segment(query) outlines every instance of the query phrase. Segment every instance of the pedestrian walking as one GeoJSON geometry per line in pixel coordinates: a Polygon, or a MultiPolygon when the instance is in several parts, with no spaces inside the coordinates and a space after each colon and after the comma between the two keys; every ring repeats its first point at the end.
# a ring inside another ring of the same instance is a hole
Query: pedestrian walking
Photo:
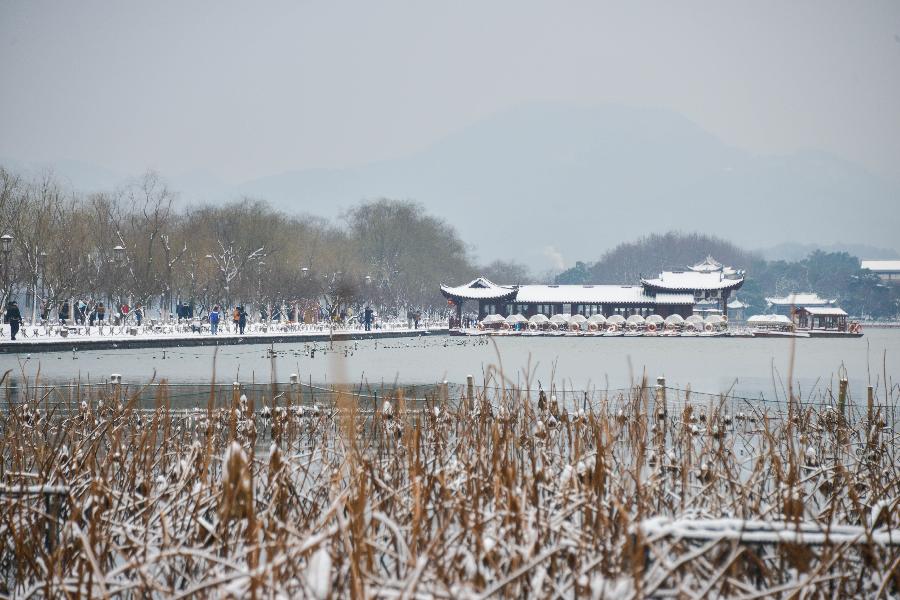
{"type": "Polygon", "coordinates": [[[240,306],[235,306],[232,312],[232,320],[235,332],[239,331],[240,315],[240,306]]]}
{"type": "Polygon", "coordinates": [[[219,306],[215,305],[209,315],[209,320],[211,332],[212,336],[217,334],[220,317],[219,306]]]}
{"type": "Polygon", "coordinates": [[[371,327],[373,319],[374,312],[371,307],[367,305],[364,311],[364,322],[365,328],[364,326],[365,331],[371,331],[371,327]]]}
{"type": "Polygon", "coordinates": [[[144,310],[141,303],[137,303],[134,312],[135,317],[138,328],[141,326],[144,315],[144,310]]]}
{"type": "Polygon", "coordinates": [[[105,318],[106,312],[106,308],[101,301],[97,306],[96,311],[98,324],[102,325],[105,318]]]}
{"type": "Polygon", "coordinates": [[[70,305],[68,301],[64,301],[59,312],[60,321],[64,325],[66,325],[66,321],[70,318],[70,305]]]}
{"type": "Polygon", "coordinates": [[[22,317],[16,301],[12,301],[8,304],[4,320],[4,321],[10,325],[11,340],[15,341],[22,321],[22,317]]]}
{"type": "Polygon", "coordinates": [[[245,311],[243,306],[238,306],[238,322],[239,332],[242,336],[244,334],[245,326],[246,326],[247,314],[245,311]]]}
{"type": "Polygon", "coordinates": [[[417,310],[416,310],[413,315],[414,324],[414,328],[418,330],[420,319],[421,321],[421,311],[417,310]]]}

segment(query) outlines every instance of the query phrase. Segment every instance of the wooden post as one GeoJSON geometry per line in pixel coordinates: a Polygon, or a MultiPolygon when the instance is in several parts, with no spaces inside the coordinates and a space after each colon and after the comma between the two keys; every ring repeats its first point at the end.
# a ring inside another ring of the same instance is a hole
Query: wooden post
{"type": "Polygon", "coordinates": [[[870,384],[867,388],[867,417],[866,432],[867,446],[871,447],[876,442],[877,436],[874,420],[874,388],[870,384]]]}
{"type": "Polygon", "coordinates": [[[658,418],[660,414],[660,408],[661,406],[663,417],[667,416],[666,394],[665,387],[665,377],[657,377],[655,408],[656,413],[658,418]]]}
{"type": "Polygon", "coordinates": [[[845,377],[839,380],[839,384],[838,413],[839,411],[842,421],[845,417],[846,399],[847,396],[848,381],[845,377]]]}
{"type": "Polygon", "coordinates": [[[466,408],[467,410],[471,409],[474,405],[474,378],[472,375],[468,375],[466,379],[467,379],[467,403],[466,408]]]}
{"type": "Polygon", "coordinates": [[[658,447],[657,454],[657,460],[661,462],[663,460],[665,440],[667,435],[667,430],[668,416],[666,395],[665,382],[665,377],[657,377],[655,404],[654,409],[656,422],[658,447]]]}

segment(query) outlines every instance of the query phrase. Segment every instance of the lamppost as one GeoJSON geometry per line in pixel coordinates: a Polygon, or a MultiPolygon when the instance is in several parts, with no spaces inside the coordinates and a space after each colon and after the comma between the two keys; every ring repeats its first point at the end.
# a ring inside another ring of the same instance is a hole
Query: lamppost
{"type": "MultiPolygon", "coordinates": [[[[117,301],[116,314],[120,314],[121,305],[124,298],[124,286],[122,286],[122,268],[126,261],[126,249],[121,245],[116,245],[113,249],[114,260],[116,267],[116,276],[119,281],[120,296],[117,301]]],[[[132,302],[129,291],[128,303],[130,308],[132,302]]],[[[110,318],[112,318],[112,314],[110,311],[110,318]]],[[[125,315],[122,316],[124,320],[125,315]]]]}
{"type": "Polygon", "coordinates": [[[262,260],[258,260],[258,280],[257,299],[257,303],[258,309],[260,313],[263,306],[263,302],[261,285],[262,273],[264,267],[266,263],[262,260]]]}
{"type": "Polygon", "coordinates": [[[207,254],[205,257],[207,261],[209,271],[207,273],[207,295],[208,295],[206,303],[208,305],[207,310],[211,309],[212,307],[211,301],[209,297],[210,295],[210,288],[212,287],[213,279],[213,274],[215,270],[215,266],[216,258],[211,254],[207,254]]]}
{"type": "Polygon", "coordinates": [[[44,319],[44,313],[47,313],[47,317],[49,318],[49,310],[44,306],[45,302],[45,298],[44,297],[46,292],[45,283],[45,265],[48,254],[42,250],[38,256],[38,267],[41,285],[41,299],[42,311],[41,318],[44,319]]]}
{"type": "Polygon", "coordinates": [[[9,233],[0,236],[0,250],[3,254],[3,260],[4,264],[3,271],[3,298],[6,303],[11,293],[8,289],[9,285],[8,273],[9,269],[9,263],[11,252],[11,244],[14,238],[9,233]]]}

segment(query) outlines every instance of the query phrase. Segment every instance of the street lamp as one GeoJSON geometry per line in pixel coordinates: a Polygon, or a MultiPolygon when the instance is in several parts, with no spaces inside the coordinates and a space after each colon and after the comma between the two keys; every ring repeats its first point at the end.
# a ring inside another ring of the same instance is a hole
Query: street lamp
{"type": "Polygon", "coordinates": [[[117,262],[123,262],[125,257],[125,249],[122,245],[117,245],[113,248],[114,256],[117,262]]]}
{"type": "Polygon", "coordinates": [[[0,236],[0,250],[2,250],[4,267],[3,272],[3,299],[5,303],[8,299],[9,294],[8,291],[8,276],[9,262],[13,237],[9,233],[0,236]]]}
{"type": "Polygon", "coordinates": [[[44,311],[48,312],[47,307],[43,306],[45,301],[44,297],[46,292],[45,287],[45,269],[46,257],[49,255],[45,252],[41,251],[38,256],[38,264],[40,273],[41,285],[41,295],[42,311],[41,318],[44,319],[44,311]]]}

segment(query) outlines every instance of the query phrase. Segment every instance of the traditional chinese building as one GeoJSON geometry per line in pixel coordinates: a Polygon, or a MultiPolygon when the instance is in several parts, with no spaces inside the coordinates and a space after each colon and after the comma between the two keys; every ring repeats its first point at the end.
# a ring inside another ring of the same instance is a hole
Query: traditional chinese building
{"type": "Polygon", "coordinates": [[[441,285],[441,293],[456,307],[458,320],[462,318],[464,304],[468,301],[477,304],[479,320],[490,314],[510,315],[519,314],[530,317],[536,314],[543,314],[549,317],[558,314],[581,314],[588,317],[594,314],[648,315],[655,314],[665,317],[676,313],[686,318],[694,313],[695,302],[712,301],[721,313],[727,315],[729,294],[743,285],[743,273],[723,266],[709,259],[685,271],[667,271],[652,279],[641,279],[640,285],[498,285],[481,276],[464,285],[454,287],[441,285]]]}
{"type": "Polygon", "coordinates": [[[848,331],[848,314],[840,308],[836,307],[810,307],[804,306],[797,308],[794,312],[793,321],[800,329],[821,330],[832,330],[842,332],[848,331]]]}
{"type": "Polygon", "coordinates": [[[878,275],[884,282],[893,283],[900,283],[900,260],[862,260],[860,268],[869,270],[878,275]]]}
{"type": "Polygon", "coordinates": [[[746,321],[747,316],[746,312],[749,307],[749,305],[735,298],[727,304],[728,313],[732,322],[742,322],[746,321]]]}
{"type": "Polygon", "coordinates": [[[836,300],[823,298],[814,293],[791,293],[786,296],[780,297],[767,297],[766,300],[769,312],[773,314],[779,314],[791,317],[798,307],[810,307],[817,308],[834,307],[836,300]]]}

